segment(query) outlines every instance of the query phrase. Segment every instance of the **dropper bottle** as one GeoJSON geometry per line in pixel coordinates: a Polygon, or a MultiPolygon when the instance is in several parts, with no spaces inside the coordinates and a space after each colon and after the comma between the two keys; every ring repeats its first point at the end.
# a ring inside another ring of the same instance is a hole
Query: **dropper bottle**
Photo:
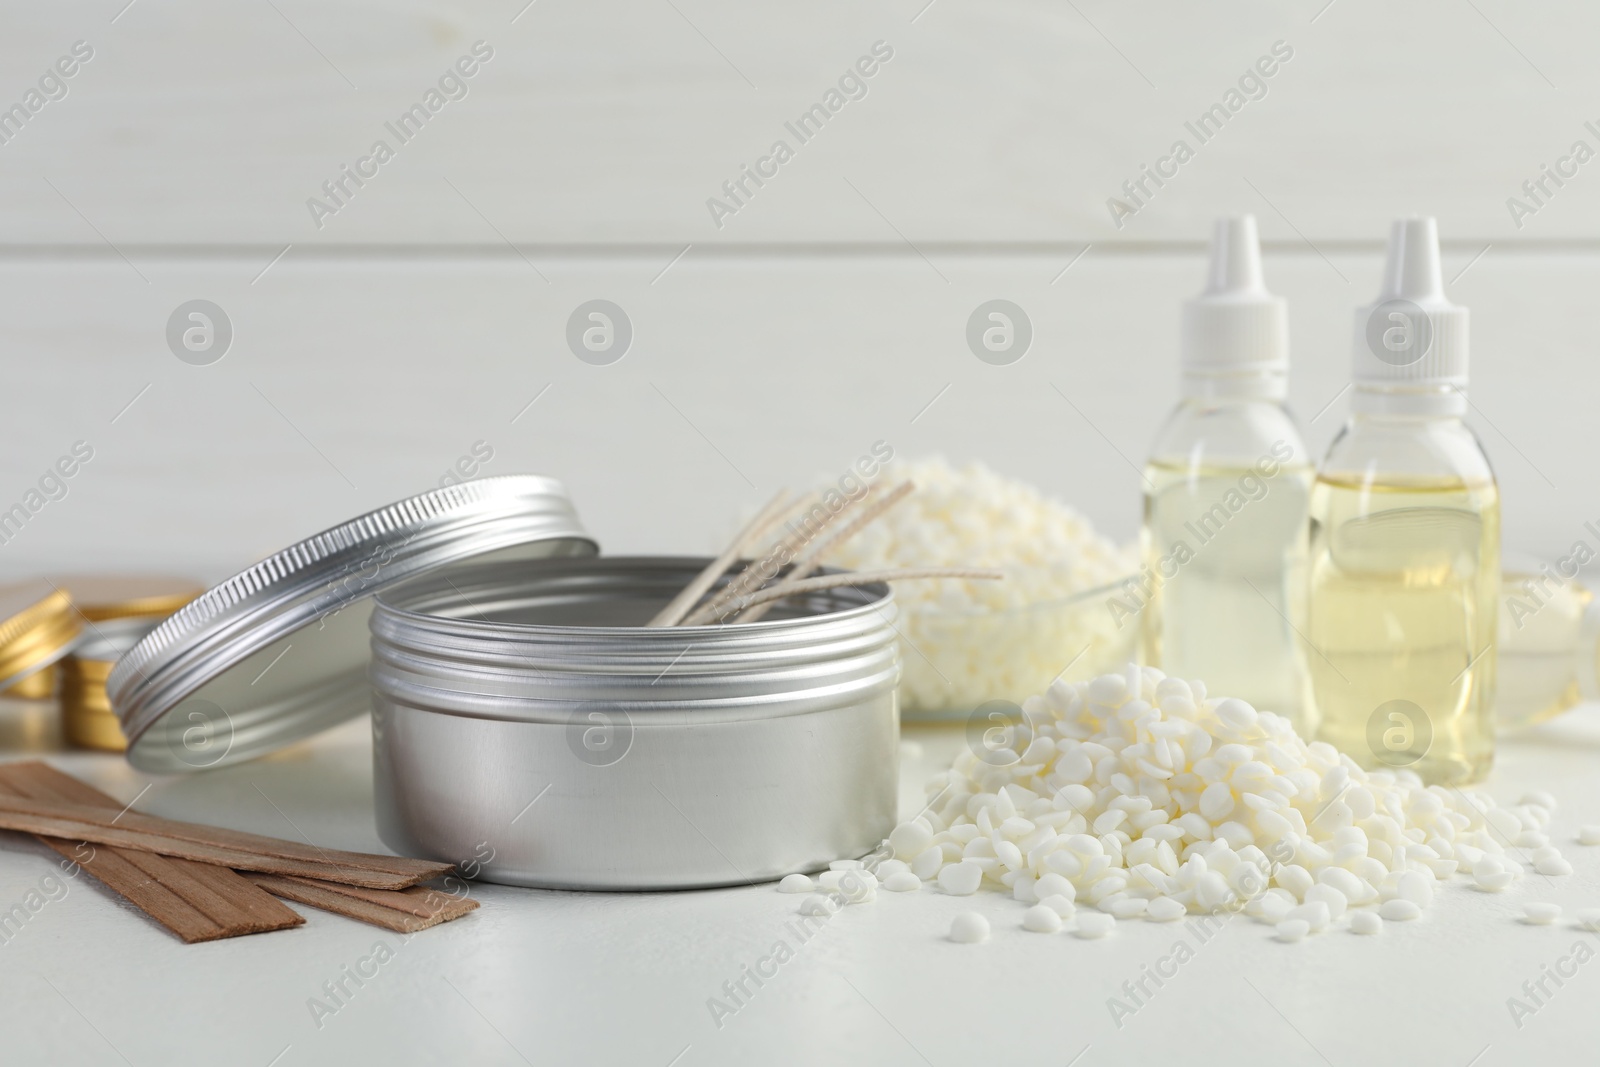
{"type": "Polygon", "coordinates": [[[1430,784],[1463,784],[1484,778],[1492,764],[1497,621],[1500,605],[1500,505],[1495,477],[1480,442],[1461,420],[1467,409],[1468,312],[1444,296],[1435,221],[1429,217],[1395,221],[1389,239],[1386,275],[1378,301],[1356,311],[1350,419],[1330,447],[1312,491],[1311,554],[1306,633],[1319,736],[1369,768],[1411,768],[1430,784]]]}
{"type": "Polygon", "coordinates": [[[1183,306],[1181,341],[1181,398],[1156,440],[1146,469],[1140,593],[1124,599],[1123,610],[1138,609],[1146,658],[1171,675],[1203,679],[1211,691],[1233,695],[1285,716],[1309,739],[1303,657],[1293,622],[1302,611],[1307,544],[1306,517],[1313,468],[1296,421],[1285,405],[1288,359],[1286,304],[1264,287],[1255,219],[1245,215],[1215,222],[1206,290],[1183,306]]]}

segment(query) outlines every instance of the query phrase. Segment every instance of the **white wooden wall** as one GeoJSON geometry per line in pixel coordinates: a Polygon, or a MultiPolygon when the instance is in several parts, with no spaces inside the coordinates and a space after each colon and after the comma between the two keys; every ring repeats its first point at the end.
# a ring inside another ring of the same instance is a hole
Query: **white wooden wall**
{"type": "Polygon", "coordinates": [[[403,2],[396,0],[4,0],[0,5],[0,110],[25,96],[79,40],[94,52],[23,124],[0,122],[0,511],[23,498],[53,460],[86,439],[96,457],[0,551],[0,576],[64,567],[166,565],[216,577],[305,533],[434,483],[479,440],[495,449],[486,474],[531,470],[564,477],[607,551],[703,550],[716,546],[737,511],[783,485],[835,472],[881,437],[902,453],[977,457],[1059,492],[1116,535],[1132,535],[1138,518],[1137,462],[1173,398],[1177,302],[1200,286],[1203,243],[1213,214],[1254,211],[1266,238],[1269,284],[1292,300],[1293,399],[1320,450],[1343,418],[1351,307],[1373,295],[1387,220],[1411,211],[1438,215],[1454,297],[1474,310],[1474,418],[1504,481],[1509,544],[1550,552],[1566,547],[1600,511],[1592,412],[1600,398],[1593,293],[1600,280],[1600,160],[1586,163],[1519,221],[1505,202],[1582,140],[1600,152],[1599,8],[1575,0],[1531,6],[1496,0],[1181,3],[1176,0],[915,0],[741,4],[726,0],[403,2]],[[1014,366],[985,366],[966,349],[966,317],[993,297],[1017,301],[1035,323],[1033,349],[1014,366]],[[592,367],[567,351],[565,323],[578,304],[599,297],[625,308],[636,336],[620,363],[592,367]],[[199,297],[223,307],[236,333],[226,357],[207,367],[179,362],[164,339],[172,310],[199,297]],[[494,53],[408,144],[385,129],[481,40],[494,53]],[[892,54],[807,144],[785,130],[879,42],[892,54]],[[1275,47],[1293,53],[1206,144],[1184,129],[1275,47]],[[305,202],[381,137],[396,153],[319,228],[305,202]],[[1118,228],[1105,202],[1182,137],[1196,154],[1118,228]],[[719,228],[705,203],[781,137],[795,154],[719,228]]]}

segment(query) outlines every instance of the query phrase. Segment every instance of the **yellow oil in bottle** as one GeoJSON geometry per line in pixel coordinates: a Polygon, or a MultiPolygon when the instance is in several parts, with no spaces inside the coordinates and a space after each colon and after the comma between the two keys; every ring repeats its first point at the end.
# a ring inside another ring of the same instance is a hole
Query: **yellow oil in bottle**
{"type": "Polygon", "coordinates": [[[1307,464],[1193,468],[1155,461],[1148,464],[1142,549],[1153,593],[1140,618],[1147,659],[1171,675],[1204,680],[1210,692],[1245,699],[1258,708],[1285,715],[1309,739],[1304,658],[1292,621],[1301,614],[1307,554],[1307,505],[1314,472],[1307,464]]]}
{"type": "Polygon", "coordinates": [[[1309,587],[1306,622],[1307,661],[1319,724],[1318,735],[1369,768],[1412,768],[1428,783],[1459,784],[1482,779],[1492,766],[1497,623],[1499,610],[1499,498],[1493,482],[1470,483],[1459,479],[1416,479],[1404,484],[1374,484],[1321,475],[1311,490],[1309,587]]]}

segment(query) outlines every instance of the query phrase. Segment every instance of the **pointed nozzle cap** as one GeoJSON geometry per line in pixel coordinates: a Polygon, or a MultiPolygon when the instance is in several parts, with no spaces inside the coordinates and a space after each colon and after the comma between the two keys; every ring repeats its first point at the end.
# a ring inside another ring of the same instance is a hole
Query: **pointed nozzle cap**
{"type": "Polygon", "coordinates": [[[1259,241],[1254,217],[1248,215],[1216,219],[1211,247],[1208,280],[1203,297],[1247,296],[1258,298],[1269,297],[1262,276],[1259,241]]]}
{"type": "Polygon", "coordinates": [[[1445,295],[1435,219],[1413,217],[1395,221],[1391,227],[1383,285],[1376,301],[1356,310],[1353,367],[1353,377],[1357,383],[1407,385],[1423,388],[1467,385],[1468,355],[1468,309],[1451,303],[1445,295]]]}
{"type": "Polygon", "coordinates": [[[1254,216],[1219,218],[1214,226],[1206,288],[1201,294],[1185,303],[1182,316],[1181,361],[1185,376],[1202,379],[1233,379],[1249,390],[1275,396],[1283,396],[1288,359],[1286,301],[1269,293],[1263,281],[1259,241],[1254,216]]]}

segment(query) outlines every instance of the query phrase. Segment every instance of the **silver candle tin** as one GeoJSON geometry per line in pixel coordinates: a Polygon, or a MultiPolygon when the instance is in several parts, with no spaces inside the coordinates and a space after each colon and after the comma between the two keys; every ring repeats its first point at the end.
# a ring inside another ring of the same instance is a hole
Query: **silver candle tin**
{"type": "Polygon", "coordinates": [[[454,862],[487,880],[523,886],[594,890],[662,890],[745,884],[823,867],[832,859],[865,853],[884,840],[897,814],[898,665],[893,595],[886,585],[843,588],[790,601],[752,625],[650,628],[641,625],[691,579],[707,561],[681,558],[594,558],[465,564],[378,595],[371,619],[376,801],[379,834],[400,853],[454,862]]]}

